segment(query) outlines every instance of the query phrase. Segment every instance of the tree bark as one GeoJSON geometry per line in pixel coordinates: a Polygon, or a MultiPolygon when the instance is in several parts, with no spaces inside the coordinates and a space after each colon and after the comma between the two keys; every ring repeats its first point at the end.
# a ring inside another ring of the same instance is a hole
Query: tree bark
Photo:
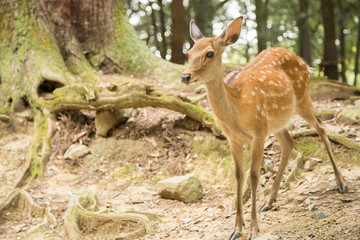
{"type": "MultiPolygon", "coordinates": [[[[149,76],[160,76],[164,69],[174,75],[179,76],[182,68],[158,58],[145,46],[129,23],[124,11],[121,1],[89,0],[78,1],[24,0],[8,0],[0,2],[0,53],[0,114],[8,114],[22,109],[28,106],[33,109],[35,122],[34,139],[29,149],[23,169],[16,186],[20,187],[26,185],[31,179],[43,176],[45,166],[50,157],[51,149],[50,141],[55,129],[56,116],[60,111],[87,109],[93,110],[122,108],[134,104],[134,107],[151,106],[178,109],[184,113],[188,113],[190,118],[201,118],[212,125],[213,117],[203,109],[184,97],[165,93],[146,84],[124,81],[119,85],[113,86],[109,83],[104,83],[103,76],[98,72],[111,73],[122,73],[138,75],[145,74],[149,76]],[[116,96],[110,95],[115,92],[116,96]]],[[[213,130],[217,131],[215,124],[213,130]]]]}
{"type": "Polygon", "coordinates": [[[321,64],[324,69],[324,75],[331,79],[338,80],[338,68],[337,66],[338,62],[338,58],[337,47],[335,43],[336,37],[335,23],[334,12],[334,7],[333,0],[321,0],[321,7],[324,29],[324,49],[322,62],[321,64]]]}
{"type": "Polygon", "coordinates": [[[298,23],[299,27],[300,48],[300,56],[311,66],[312,61],[311,58],[311,48],[310,29],[308,21],[308,0],[299,0],[299,2],[300,14],[298,23]]]}
{"type": "Polygon", "coordinates": [[[183,1],[181,0],[173,0],[171,4],[172,22],[172,27],[171,48],[171,62],[182,64],[186,61],[186,57],[184,53],[183,52],[183,46],[185,42],[185,14],[184,10],[183,1]]]}
{"type": "Polygon", "coordinates": [[[360,54],[360,20],[358,23],[358,32],[356,48],[357,49],[356,51],[355,60],[354,77],[354,81],[353,85],[356,86],[357,86],[357,76],[359,72],[359,62],[360,58],[359,60],[360,54]]]}
{"type": "Polygon", "coordinates": [[[267,7],[269,0],[255,0],[255,2],[256,10],[255,8],[257,28],[256,26],[258,43],[257,44],[258,48],[258,53],[259,53],[265,49],[266,49],[267,33],[267,22],[268,12],[267,7]]]}
{"type": "Polygon", "coordinates": [[[213,1],[211,0],[192,0],[194,1],[190,1],[191,5],[192,8],[195,14],[195,21],[198,26],[204,35],[204,36],[208,37],[212,37],[212,22],[214,18],[216,11],[217,10],[213,1]]]}
{"type": "Polygon", "coordinates": [[[166,26],[165,15],[164,6],[162,2],[162,0],[158,0],[157,2],[160,8],[159,12],[160,18],[160,32],[162,40],[161,41],[161,48],[159,49],[160,51],[161,57],[165,59],[166,58],[167,50],[167,43],[165,34],[166,30],[166,26]]]}
{"type": "Polygon", "coordinates": [[[338,7],[339,11],[339,31],[340,51],[340,57],[339,61],[341,65],[341,71],[340,73],[342,81],[343,82],[347,83],[346,74],[346,49],[345,32],[344,34],[345,29],[345,25],[346,25],[344,16],[346,13],[343,8],[343,5],[342,0],[337,0],[338,7]]]}

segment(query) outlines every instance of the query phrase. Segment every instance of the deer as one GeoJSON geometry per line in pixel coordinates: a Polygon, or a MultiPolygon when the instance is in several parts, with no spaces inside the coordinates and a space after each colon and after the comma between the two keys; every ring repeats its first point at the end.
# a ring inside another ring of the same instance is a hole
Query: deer
{"type": "Polygon", "coordinates": [[[230,150],[234,160],[237,192],[236,205],[235,227],[229,239],[233,240],[243,236],[242,229],[244,225],[242,191],[244,182],[243,153],[244,145],[251,145],[250,185],[251,195],[251,219],[247,239],[251,240],[259,236],[256,198],[262,160],[265,140],[271,133],[279,143],[281,154],[279,166],[268,197],[259,210],[261,212],[270,210],[275,202],[283,175],[295,143],[286,128],[289,121],[295,112],[307,122],[310,126],[315,128],[325,146],[335,173],[338,193],[348,192],[344,178],[336,164],[329,140],[321,121],[315,114],[313,104],[309,94],[309,82],[311,70],[305,61],[288,50],[280,47],[267,49],[258,54],[243,70],[230,72],[223,80],[222,75],[222,55],[227,46],[234,44],[239,39],[243,17],[239,17],[230,23],[220,36],[212,38],[204,36],[194,21],[190,21],[190,35],[195,44],[188,52],[188,65],[180,77],[182,82],[188,85],[196,82],[205,84],[208,101],[213,112],[216,123],[220,126],[229,143],[230,150]]]}

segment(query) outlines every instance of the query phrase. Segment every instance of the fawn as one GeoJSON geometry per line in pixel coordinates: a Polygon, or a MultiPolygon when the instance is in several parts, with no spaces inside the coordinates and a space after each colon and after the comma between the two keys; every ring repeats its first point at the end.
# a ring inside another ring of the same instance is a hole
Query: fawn
{"type": "Polygon", "coordinates": [[[242,235],[241,231],[244,224],[243,211],[242,190],[244,181],[243,158],[243,146],[251,143],[251,166],[250,173],[251,195],[251,220],[248,239],[253,239],[258,236],[259,232],[256,207],[256,197],[262,159],[263,155],[265,139],[272,132],[280,145],[281,152],[280,165],[268,198],[264,205],[260,208],[260,212],[270,210],[276,198],[283,174],[294,146],[294,142],[286,128],[288,122],[295,111],[317,131],[324,143],[335,173],[339,193],[348,191],[344,179],[335,163],[331,148],[330,143],[321,122],[315,115],[312,101],[309,95],[309,81],[310,75],[309,66],[299,57],[284,48],[274,48],[262,51],[250,64],[241,71],[231,72],[222,80],[222,54],[227,46],[236,42],[239,37],[243,18],[239,17],[228,26],[219,37],[211,38],[204,37],[200,30],[192,20],[190,24],[190,35],[194,42],[194,46],[188,51],[188,65],[181,77],[182,83],[189,84],[195,82],[205,83],[208,100],[215,116],[216,121],[222,129],[228,140],[235,164],[235,169],[237,184],[237,195],[235,228],[229,239],[234,240],[242,235]]]}

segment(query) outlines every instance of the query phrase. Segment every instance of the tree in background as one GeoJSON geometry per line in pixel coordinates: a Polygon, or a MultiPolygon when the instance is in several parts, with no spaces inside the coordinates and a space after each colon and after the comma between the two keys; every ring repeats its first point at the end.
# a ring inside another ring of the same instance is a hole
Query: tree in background
{"type": "Polygon", "coordinates": [[[171,29],[172,33],[171,38],[171,62],[182,64],[186,61],[187,58],[183,52],[183,48],[185,41],[185,13],[184,9],[183,0],[173,0],[171,4],[172,25],[171,29]]]}
{"type": "Polygon", "coordinates": [[[259,53],[265,49],[266,49],[267,33],[267,26],[268,12],[268,8],[269,0],[255,0],[255,5],[256,7],[255,11],[256,15],[256,19],[257,27],[256,25],[257,35],[257,39],[258,53],[259,53]]]}
{"type": "Polygon", "coordinates": [[[308,0],[299,0],[299,8],[300,12],[298,20],[299,32],[299,42],[300,48],[299,55],[310,65],[312,65],[311,50],[310,32],[310,28],[308,20],[308,0]]]}
{"type": "Polygon", "coordinates": [[[359,0],[356,5],[355,9],[357,9],[358,28],[357,31],[356,49],[355,60],[354,75],[354,86],[357,86],[357,76],[359,71],[359,67],[360,47],[360,5],[359,0]]]}
{"type": "Polygon", "coordinates": [[[334,10],[334,5],[333,0],[321,0],[321,8],[324,30],[324,47],[323,58],[321,64],[324,69],[324,75],[331,79],[338,79],[338,66],[337,68],[338,60],[338,56],[337,47],[335,43],[336,37],[334,10]]]}

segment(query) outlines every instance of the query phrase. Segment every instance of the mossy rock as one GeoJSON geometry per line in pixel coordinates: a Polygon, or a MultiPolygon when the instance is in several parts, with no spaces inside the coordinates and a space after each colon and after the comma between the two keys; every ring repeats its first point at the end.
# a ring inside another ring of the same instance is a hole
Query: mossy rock
{"type": "Polygon", "coordinates": [[[337,116],[337,121],[346,124],[360,124],[360,109],[343,109],[337,116]]]}
{"type": "Polygon", "coordinates": [[[184,176],[177,176],[166,179],[158,182],[158,186],[159,190],[158,191],[160,196],[167,199],[172,199],[182,201],[186,203],[190,203],[195,202],[201,198],[204,195],[201,184],[198,178],[193,174],[189,174],[184,176]]]}
{"type": "Polygon", "coordinates": [[[349,99],[353,96],[359,96],[360,94],[360,89],[337,81],[331,80],[313,80],[315,81],[310,81],[310,95],[312,99],[316,101],[329,100],[345,100],[349,99]]]}
{"type": "Polygon", "coordinates": [[[329,120],[333,118],[334,118],[334,114],[333,111],[329,110],[316,110],[315,112],[318,117],[322,120],[325,121],[325,120],[329,120]]]}

